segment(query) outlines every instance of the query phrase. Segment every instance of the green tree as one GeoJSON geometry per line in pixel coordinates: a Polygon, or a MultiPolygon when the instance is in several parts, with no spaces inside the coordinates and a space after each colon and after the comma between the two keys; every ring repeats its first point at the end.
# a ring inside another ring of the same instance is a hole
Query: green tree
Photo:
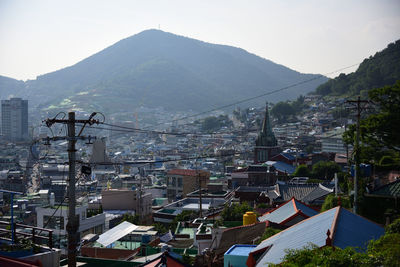
{"type": "MultiPolygon", "coordinates": [[[[366,161],[374,160],[376,163],[380,160],[382,156],[387,155],[393,151],[398,156],[400,152],[400,135],[398,134],[400,131],[400,81],[398,81],[392,86],[387,86],[369,91],[369,99],[373,102],[374,106],[377,111],[361,121],[360,126],[361,152],[360,159],[366,161]]],[[[346,143],[354,145],[356,125],[351,125],[347,131],[343,134],[343,138],[346,143]]]]}
{"type": "Polygon", "coordinates": [[[340,172],[341,170],[340,166],[334,162],[322,161],[319,162],[313,165],[312,170],[312,174],[315,179],[325,179],[329,180],[334,178],[334,174],[340,172]]]}
{"type": "Polygon", "coordinates": [[[240,221],[243,219],[243,215],[248,211],[253,211],[253,208],[246,202],[244,202],[240,204],[234,203],[230,205],[226,204],[221,214],[221,216],[224,221],[240,221]]]}
{"type": "Polygon", "coordinates": [[[271,115],[278,119],[279,122],[282,123],[287,122],[289,118],[290,117],[294,115],[295,115],[295,111],[291,105],[289,103],[285,102],[277,102],[279,103],[275,104],[271,110],[271,115]]]}
{"type": "Polygon", "coordinates": [[[294,173],[293,172],[293,176],[298,177],[309,177],[311,174],[307,166],[303,164],[302,164],[298,166],[297,167],[294,173]]]}
{"type": "Polygon", "coordinates": [[[125,221],[129,222],[133,224],[139,224],[139,216],[137,215],[133,215],[129,213],[125,213],[122,217],[121,221],[119,222],[121,223],[125,221]]]}
{"type": "Polygon", "coordinates": [[[308,267],[315,266],[341,267],[358,266],[369,266],[371,267],[378,266],[379,261],[373,256],[363,253],[357,252],[354,248],[350,247],[343,249],[338,248],[332,249],[334,248],[328,246],[326,247],[320,248],[314,245],[309,246],[299,250],[288,250],[284,258],[282,263],[278,265],[273,264],[268,266],[304,266],[308,267]]]}
{"type": "Polygon", "coordinates": [[[163,224],[159,223],[155,223],[152,225],[156,228],[153,228],[160,234],[162,234],[168,232],[168,230],[163,224]]]}
{"type": "Polygon", "coordinates": [[[338,196],[338,197],[334,196],[336,195],[330,194],[325,199],[323,204],[321,208],[321,212],[328,210],[339,205],[339,198],[340,197],[340,205],[345,208],[349,209],[352,207],[350,198],[347,196],[338,196]]]}
{"type": "Polygon", "coordinates": [[[259,244],[263,241],[274,235],[278,233],[282,230],[271,227],[267,227],[265,230],[265,231],[258,241],[255,243],[259,244]]]}

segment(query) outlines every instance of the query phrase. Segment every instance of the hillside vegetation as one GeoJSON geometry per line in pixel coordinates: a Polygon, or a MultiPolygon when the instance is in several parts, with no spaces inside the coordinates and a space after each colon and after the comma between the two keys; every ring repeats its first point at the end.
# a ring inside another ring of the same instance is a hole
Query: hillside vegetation
{"type": "Polygon", "coordinates": [[[340,96],[352,96],[359,95],[366,96],[368,91],[375,88],[379,88],[388,85],[393,85],[396,81],[400,79],[400,40],[398,40],[394,43],[390,43],[385,49],[366,59],[361,63],[356,72],[348,74],[341,74],[337,77],[328,81],[317,88],[315,93],[327,96],[325,95],[340,96]]]}

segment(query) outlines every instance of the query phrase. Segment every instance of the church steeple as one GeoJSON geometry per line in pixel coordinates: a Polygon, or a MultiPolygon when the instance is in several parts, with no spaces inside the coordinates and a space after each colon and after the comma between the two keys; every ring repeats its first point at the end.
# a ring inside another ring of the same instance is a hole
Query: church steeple
{"type": "Polygon", "coordinates": [[[266,106],[265,114],[261,130],[260,131],[256,140],[256,143],[254,151],[254,163],[262,163],[270,160],[270,158],[279,153],[280,148],[277,145],[277,140],[272,130],[269,115],[268,102],[266,106]]]}
{"type": "Polygon", "coordinates": [[[256,146],[266,146],[270,147],[273,146],[277,146],[277,141],[273,132],[272,129],[269,116],[268,102],[267,101],[266,106],[265,114],[261,130],[256,141],[256,146]]]}

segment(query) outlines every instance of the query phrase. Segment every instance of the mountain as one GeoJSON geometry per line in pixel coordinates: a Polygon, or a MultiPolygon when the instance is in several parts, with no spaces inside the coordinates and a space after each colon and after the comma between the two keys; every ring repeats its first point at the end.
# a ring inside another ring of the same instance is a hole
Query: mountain
{"type": "Polygon", "coordinates": [[[366,95],[367,91],[375,88],[379,88],[388,85],[393,85],[396,81],[400,79],[400,40],[397,41],[388,45],[385,49],[366,59],[362,62],[356,71],[347,75],[345,74],[341,74],[334,79],[332,79],[321,85],[316,89],[316,93],[322,95],[345,96],[366,95]]]}
{"type": "Polygon", "coordinates": [[[23,81],[16,80],[8,77],[2,76],[0,74],[0,99],[7,99],[14,96],[21,95],[25,87],[25,85],[23,81]]]}
{"type": "Polygon", "coordinates": [[[258,103],[290,99],[314,90],[320,84],[328,79],[320,75],[302,74],[247,52],[243,49],[222,45],[212,44],[157,30],[147,30],[123,40],[69,67],[37,77],[38,79],[26,82],[27,90],[26,94],[43,109],[80,107],[87,110],[101,110],[107,112],[129,111],[139,106],[152,107],[162,107],[168,110],[199,111],[230,103],[274,90],[306,80],[316,79],[307,83],[258,99],[258,103]]]}

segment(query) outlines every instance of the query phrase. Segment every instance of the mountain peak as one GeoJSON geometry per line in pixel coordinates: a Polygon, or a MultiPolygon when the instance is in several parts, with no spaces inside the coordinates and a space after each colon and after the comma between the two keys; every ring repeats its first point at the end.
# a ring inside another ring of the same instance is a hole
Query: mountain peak
{"type": "MultiPolygon", "coordinates": [[[[122,40],[107,48],[81,61],[74,65],[39,77],[33,81],[28,81],[29,90],[28,94],[44,107],[61,108],[82,107],[86,109],[94,105],[99,109],[110,112],[121,110],[132,110],[138,106],[155,107],[161,107],[172,110],[203,110],[213,106],[224,105],[231,102],[251,96],[262,94],[291,84],[310,79],[315,76],[302,74],[249,53],[242,49],[228,46],[212,44],[155,29],[149,29],[122,40]]],[[[260,98],[260,103],[291,99],[313,90],[327,79],[323,77],[313,82],[292,88],[290,92],[283,91],[272,95],[265,99],[260,98]]],[[[259,103],[253,101],[252,105],[259,103]]]]}

